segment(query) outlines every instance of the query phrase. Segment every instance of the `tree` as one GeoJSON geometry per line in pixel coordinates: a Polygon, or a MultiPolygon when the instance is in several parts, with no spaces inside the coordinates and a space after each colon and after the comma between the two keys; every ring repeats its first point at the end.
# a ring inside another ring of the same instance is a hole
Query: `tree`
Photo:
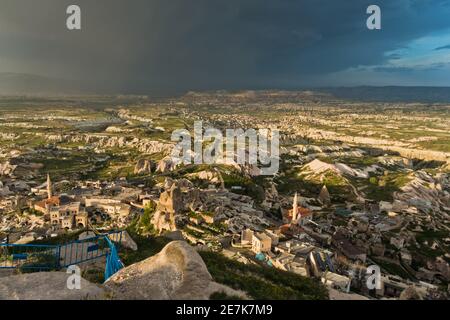
{"type": "Polygon", "coordinates": [[[152,201],[151,201],[145,206],[144,211],[140,218],[139,223],[139,230],[144,233],[149,233],[153,232],[153,226],[151,222],[151,220],[156,209],[156,204],[152,201]]]}

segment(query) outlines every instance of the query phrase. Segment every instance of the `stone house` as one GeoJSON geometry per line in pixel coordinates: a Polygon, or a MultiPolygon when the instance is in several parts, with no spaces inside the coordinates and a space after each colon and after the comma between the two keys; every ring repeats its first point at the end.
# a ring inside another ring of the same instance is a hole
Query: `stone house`
{"type": "Polygon", "coordinates": [[[60,225],[64,229],[71,229],[75,227],[87,227],[88,223],[88,216],[86,212],[82,209],[79,202],[74,202],[69,204],[61,206],[55,206],[50,209],[50,220],[51,224],[55,226],[60,225]]]}
{"type": "Polygon", "coordinates": [[[253,239],[254,231],[253,231],[250,229],[245,229],[241,231],[241,244],[244,245],[251,244],[253,239]]]}
{"type": "Polygon", "coordinates": [[[264,233],[254,233],[252,239],[252,251],[256,253],[267,252],[271,250],[272,243],[272,239],[264,233]]]}

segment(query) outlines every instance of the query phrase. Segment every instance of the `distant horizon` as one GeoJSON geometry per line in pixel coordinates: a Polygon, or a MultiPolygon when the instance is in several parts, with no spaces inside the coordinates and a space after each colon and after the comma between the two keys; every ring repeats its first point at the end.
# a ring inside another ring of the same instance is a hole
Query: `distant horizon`
{"type": "Polygon", "coordinates": [[[265,92],[277,92],[291,94],[312,92],[311,99],[315,94],[318,99],[322,96],[326,99],[331,99],[366,102],[395,103],[399,102],[412,103],[450,104],[450,87],[444,86],[411,86],[393,85],[377,86],[373,85],[341,86],[308,87],[286,88],[241,88],[225,89],[221,88],[213,89],[196,89],[165,92],[149,90],[145,92],[134,93],[128,92],[68,92],[48,90],[38,91],[31,89],[19,92],[3,92],[0,79],[0,98],[22,98],[53,99],[66,98],[70,99],[103,97],[122,98],[157,99],[163,99],[178,98],[187,96],[191,93],[209,95],[221,94],[230,95],[248,92],[257,94],[262,94],[265,92]]]}
{"type": "MultiPolygon", "coordinates": [[[[207,93],[218,92],[223,91],[231,93],[235,92],[252,91],[283,91],[294,92],[333,89],[346,89],[369,88],[423,88],[450,89],[450,85],[413,85],[391,84],[361,84],[357,85],[329,85],[317,86],[287,86],[283,87],[277,86],[243,86],[240,88],[195,88],[175,90],[168,90],[167,95],[183,95],[190,92],[207,93]]],[[[0,96],[16,95],[28,95],[24,90],[17,90],[17,93],[3,93],[1,85],[4,80],[2,76],[23,77],[28,77],[27,81],[35,79],[42,80],[49,80],[61,83],[79,84],[74,80],[58,78],[53,78],[39,74],[8,72],[0,72],[0,96]]],[[[67,96],[71,95],[104,96],[124,95],[135,96],[139,96],[148,95],[161,90],[155,89],[148,89],[147,91],[135,92],[123,92],[119,91],[103,92],[96,92],[91,89],[83,89],[74,88],[79,93],[64,92],[61,89],[61,93],[55,92],[49,93],[49,95],[63,95],[67,96]]],[[[31,92],[29,96],[38,95],[46,95],[45,91],[41,93],[31,92]]],[[[35,91],[34,87],[31,91],[35,91]]]]}

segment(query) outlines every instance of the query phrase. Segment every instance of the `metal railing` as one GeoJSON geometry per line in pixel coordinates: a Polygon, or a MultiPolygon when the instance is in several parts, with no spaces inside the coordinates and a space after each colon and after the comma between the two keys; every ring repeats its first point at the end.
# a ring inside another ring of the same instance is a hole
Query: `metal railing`
{"type": "Polygon", "coordinates": [[[107,233],[98,235],[93,237],[74,241],[64,244],[51,245],[33,244],[0,244],[0,269],[18,269],[30,272],[56,270],[66,268],[71,265],[76,265],[105,257],[110,253],[111,249],[106,239],[107,236],[117,247],[121,246],[123,231],[112,231],[107,233]]]}

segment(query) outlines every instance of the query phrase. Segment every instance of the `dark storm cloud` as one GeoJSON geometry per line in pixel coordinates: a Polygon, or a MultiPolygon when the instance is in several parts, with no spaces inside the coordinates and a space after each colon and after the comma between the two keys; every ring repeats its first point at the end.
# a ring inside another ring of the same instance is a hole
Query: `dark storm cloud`
{"type": "Polygon", "coordinates": [[[450,1],[408,0],[378,0],[374,1],[356,0],[274,0],[270,1],[252,0],[95,0],[38,0],[2,0],[0,16],[0,71],[36,73],[61,78],[83,80],[87,87],[99,90],[143,93],[154,90],[230,88],[308,85],[309,77],[321,80],[320,76],[362,65],[377,65],[389,58],[384,53],[406,46],[408,42],[430,33],[450,28],[450,1]],[[69,32],[65,28],[65,9],[70,4],[78,4],[82,9],[82,30],[69,32]],[[382,31],[370,31],[366,29],[366,7],[374,2],[382,8],[382,31]]]}

